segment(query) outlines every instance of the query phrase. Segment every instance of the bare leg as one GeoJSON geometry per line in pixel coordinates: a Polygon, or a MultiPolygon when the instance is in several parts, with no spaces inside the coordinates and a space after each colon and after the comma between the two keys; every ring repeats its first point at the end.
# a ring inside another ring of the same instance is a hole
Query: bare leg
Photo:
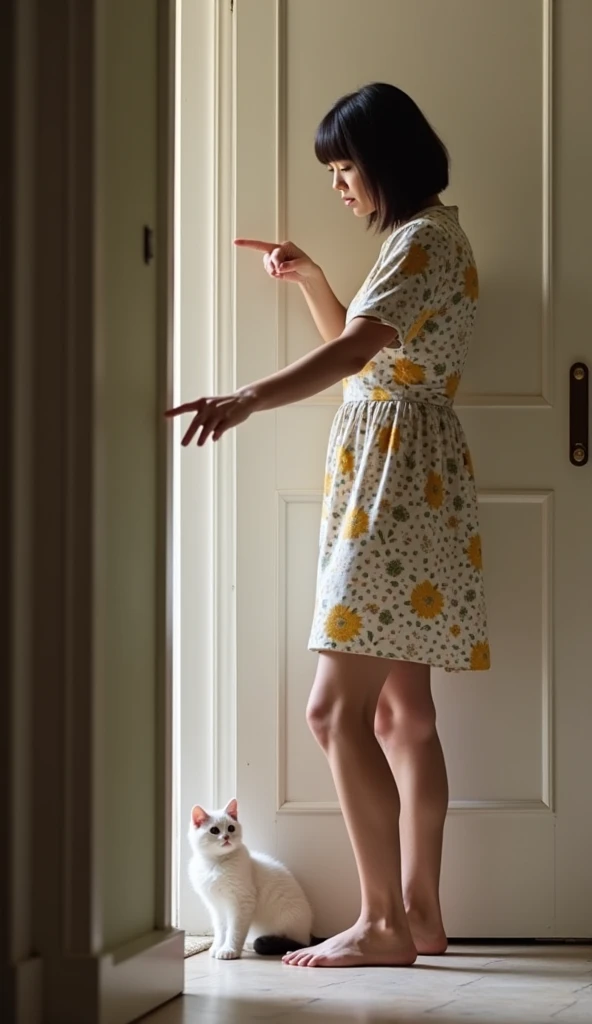
{"type": "Polygon", "coordinates": [[[444,758],[436,727],[436,715],[431,692],[429,666],[398,662],[393,665],[379,699],[375,724],[376,731],[396,781],[401,800],[400,830],[401,834],[403,895],[410,927],[418,953],[425,955],[436,955],[445,952],[447,943],[440,907],[439,888],[444,824],[448,806],[448,785],[444,758]]]}
{"type": "Polygon", "coordinates": [[[307,711],[309,725],[328,758],[358,868],[362,902],[360,918],[353,927],[317,946],[288,954],[283,961],[293,966],[336,967],[382,965],[411,965],[417,955],[409,929],[402,896],[398,823],[399,801],[396,784],[374,732],[374,721],[378,699],[389,670],[389,663],[381,658],[322,652],[307,711]]]}

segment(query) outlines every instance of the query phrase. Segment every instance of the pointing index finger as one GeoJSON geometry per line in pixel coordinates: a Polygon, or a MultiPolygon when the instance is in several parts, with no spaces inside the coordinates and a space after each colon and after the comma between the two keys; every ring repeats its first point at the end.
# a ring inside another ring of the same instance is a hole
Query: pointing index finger
{"type": "Polygon", "coordinates": [[[192,402],[184,403],[180,405],[166,410],[165,413],[165,417],[170,418],[189,412],[193,412],[197,411],[200,399],[192,402]]]}
{"type": "Polygon", "coordinates": [[[260,240],[239,238],[234,240],[234,244],[238,247],[242,247],[254,249],[254,250],[263,252],[272,253],[277,248],[279,248],[279,243],[273,243],[260,240]]]}

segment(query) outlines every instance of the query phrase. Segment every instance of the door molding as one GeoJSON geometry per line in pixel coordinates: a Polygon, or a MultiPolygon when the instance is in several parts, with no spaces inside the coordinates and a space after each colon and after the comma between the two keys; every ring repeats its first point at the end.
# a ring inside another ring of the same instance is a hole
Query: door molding
{"type": "MultiPolygon", "coordinates": [[[[176,683],[180,772],[176,805],[177,917],[189,933],[200,933],[210,928],[209,917],[189,884],[186,869],[186,827],[192,802],[218,807],[234,796],[236,787],[236,441],[233,432],[201,450],[179,451],[180,425],[174,425],[177,518],[176,553],[178,576],[179,671],[176,683]]],[[[181,2],[179,163],[180,167],[179,210],[179,334],[174,401],[230,392],[236,387],[234,226],[235,190],[235,15],[227,2],[209,5],[181,2]]]]}

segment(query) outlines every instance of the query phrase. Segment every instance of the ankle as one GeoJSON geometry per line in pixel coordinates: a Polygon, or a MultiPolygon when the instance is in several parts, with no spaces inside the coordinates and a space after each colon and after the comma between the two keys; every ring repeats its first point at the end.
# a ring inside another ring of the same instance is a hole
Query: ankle
{"type": "Polygon", "coordinates": [[[406,893],[404,897],[404,903],[406,914],[421,920],[432,920],[436,917],[440,917],[441,913],[439,897],[438,893],[423,893],[419,894],[415,892],[413,893],[406,893]]]}
{"type": "Polygon", "coordinates": [[[410,935],[406,913],[389,909],[368,906],[362,908],[357,924],[367,933],[384,935],[403,936],[410,935]]]}

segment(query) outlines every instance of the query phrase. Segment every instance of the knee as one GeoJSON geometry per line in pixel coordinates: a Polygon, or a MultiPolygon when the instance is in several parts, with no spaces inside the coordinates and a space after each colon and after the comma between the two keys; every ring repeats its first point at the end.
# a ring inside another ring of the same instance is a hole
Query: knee
{"type": "Polygon", "coordinates": [[[436,735],[436,714],[434,706],[422,707],[395,706],[389,701],[379,701],[376,713],[374,727],[376,736],[383,745],[389,745],[420,744],[428,742],[436,735]]]}
{"type": "Polygon", "coordinates": [[[311,695],[306,710],[306,717],[309,728],[320,746],[326,750],[334,736],[343,736],[363,728],[367,717],[363,708],[356,702],[351,702],[341,697],[322,697],[311,695]]]}

